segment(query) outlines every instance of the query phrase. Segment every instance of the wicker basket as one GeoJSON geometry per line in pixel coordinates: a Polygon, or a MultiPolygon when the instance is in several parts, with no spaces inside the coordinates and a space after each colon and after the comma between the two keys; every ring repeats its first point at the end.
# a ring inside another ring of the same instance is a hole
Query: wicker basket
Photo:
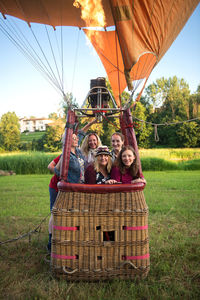
{"type": "Polygon", "coordinates": [[[89,281],[104,280],[110,279],[116,277],[124,279],[132,279],[137,276],[144,277],[148,274],[149,268],[149,249],[148,226],[148,208],[146,204],[143,192],[144,184],[130,185],[121,185],[109,186],[95,185],[91,186],[87,185],[69,184],[61,182],[57,199],[53,209],[53,231],[52,242],[51,263],[52,269],[57,277],[63,276],[72,281],[83,280],[89,281]]]}

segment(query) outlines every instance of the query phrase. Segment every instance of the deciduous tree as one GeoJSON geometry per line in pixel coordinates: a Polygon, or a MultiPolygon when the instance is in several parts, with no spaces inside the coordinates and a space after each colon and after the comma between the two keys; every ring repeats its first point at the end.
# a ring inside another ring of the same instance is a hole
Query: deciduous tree
{"type": "Polygon", "coordinates": [[[184,118],[189,120],[189,100],[190,92],[188,84],[183,79],[179,79],[175,76],[168,79],[163,77],[157,80],[152,84],[147,87],[145,91],[146,93],[146,98],[150,104],[153,104],[154,108],[159,108],[161,116],[165,116],[168,121],[179,120],[184,118]]]}
{"type": "Polygon", "coordinates": [[[177,139],[178,145],[185,147],[196,147],[200,145],[200,126],[195,122],[186,122],[188,123],[183,123],[177,131],[177,139]]]}
{"type": "Polygon", "coordinates": [[[47,127],[47,128],[43,141],[43,145],[44,151],[55,152],[61,150],[62,146],[61,140],[63,132],[63,127],[58,125],[54,125],[56,126],[51,126],[47,127]]]}
{"type": "Polygon", "coordinates": [[[3,115],[2,116],[0,122],[0,137],[1,147],[8,151],[17,150],[20,140],[20,128],[19,119],[15,113],[16,112],[9,112],[3,115]]]}

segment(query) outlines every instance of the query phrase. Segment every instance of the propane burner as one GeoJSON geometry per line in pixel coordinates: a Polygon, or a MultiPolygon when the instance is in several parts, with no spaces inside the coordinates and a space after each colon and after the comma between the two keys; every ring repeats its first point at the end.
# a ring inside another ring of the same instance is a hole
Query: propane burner
{"type": "Polygon", "coordinates": [[[100,121],[102,119],[103,115],[111,115],[116,114],[119,110],[117,107],[116,103],[109,90],[107,89],[106,84],[106,79],[103,77],[99,77],[95,79],[91,79],[90,84],[90,90],[86,97],[86,98],[80,110],[82,114],[93,117],[97,117],[100,121]]]}
{"type": "Polygon", "coordinates": [[[108,91],[107,91],[105,78],[101,77],[96,78],[98,79],[92,79],[90,83],[90,92],[88,97],[88,101],[92,108],[107,108],[109,107],[108,103],[110,99],[110,95],[108,91]]]}

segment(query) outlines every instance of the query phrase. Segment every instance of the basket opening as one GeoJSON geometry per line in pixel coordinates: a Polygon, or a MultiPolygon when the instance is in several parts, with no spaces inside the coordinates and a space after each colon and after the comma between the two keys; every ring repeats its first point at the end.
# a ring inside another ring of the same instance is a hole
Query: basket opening
{"type": "Polygon", "coordinates": [[[96,226],[96,230],[101,230],[101,226],[96,226]]]}
{"type": "Polygon", "coordinates": [[[103,233],[103,241],[115,241],[115,231],[106,231],[104,232],[103,233]]]}
{"type": "Polygon", "coordinates": [[[97,256],[97,260],[102,260],[102,256],[97,256]]]}

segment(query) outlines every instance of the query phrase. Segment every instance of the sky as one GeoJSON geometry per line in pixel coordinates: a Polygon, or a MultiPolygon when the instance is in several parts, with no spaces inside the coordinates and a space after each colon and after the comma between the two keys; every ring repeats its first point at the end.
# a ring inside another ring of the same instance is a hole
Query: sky
{"type": "MultiPolygon", "coordinates": [[[[60,93],[52,87],[52,86],[15,46],[11,42],[0,30],[0,117],[9,111],[14,111],[19,118],[32,116],[39,117],[46,117],[53,112],[59,113],[61,105],[62,97],[60,93]]],[[[193,94],[200,83],[200,4],[199,4],[177,38],[156,67],[153,70],[147,82],[147,86],[159,78],[163,77],[168,78],[174,76],[184,79],[189,85],[190,90],[193,94]]],[[[64,41],[63,54],[64,59],[65,91],[72,92],[80,106],[84,101],[90,88],[90,80],[99,77],[107,77],[100,60],[86,39],[83,33],[76,28],[66,28],[67,35],[71,37],[64,41]]],[[[41,26],[35,25],[34,29],[41,43],[47,44],[43,38],[41,26]]],[[[16,20],[28,37],[31,33],[26,23],[16,20]]],[[[47,49],[47,53],[51,60],[51,56],[47,49]]]]}

